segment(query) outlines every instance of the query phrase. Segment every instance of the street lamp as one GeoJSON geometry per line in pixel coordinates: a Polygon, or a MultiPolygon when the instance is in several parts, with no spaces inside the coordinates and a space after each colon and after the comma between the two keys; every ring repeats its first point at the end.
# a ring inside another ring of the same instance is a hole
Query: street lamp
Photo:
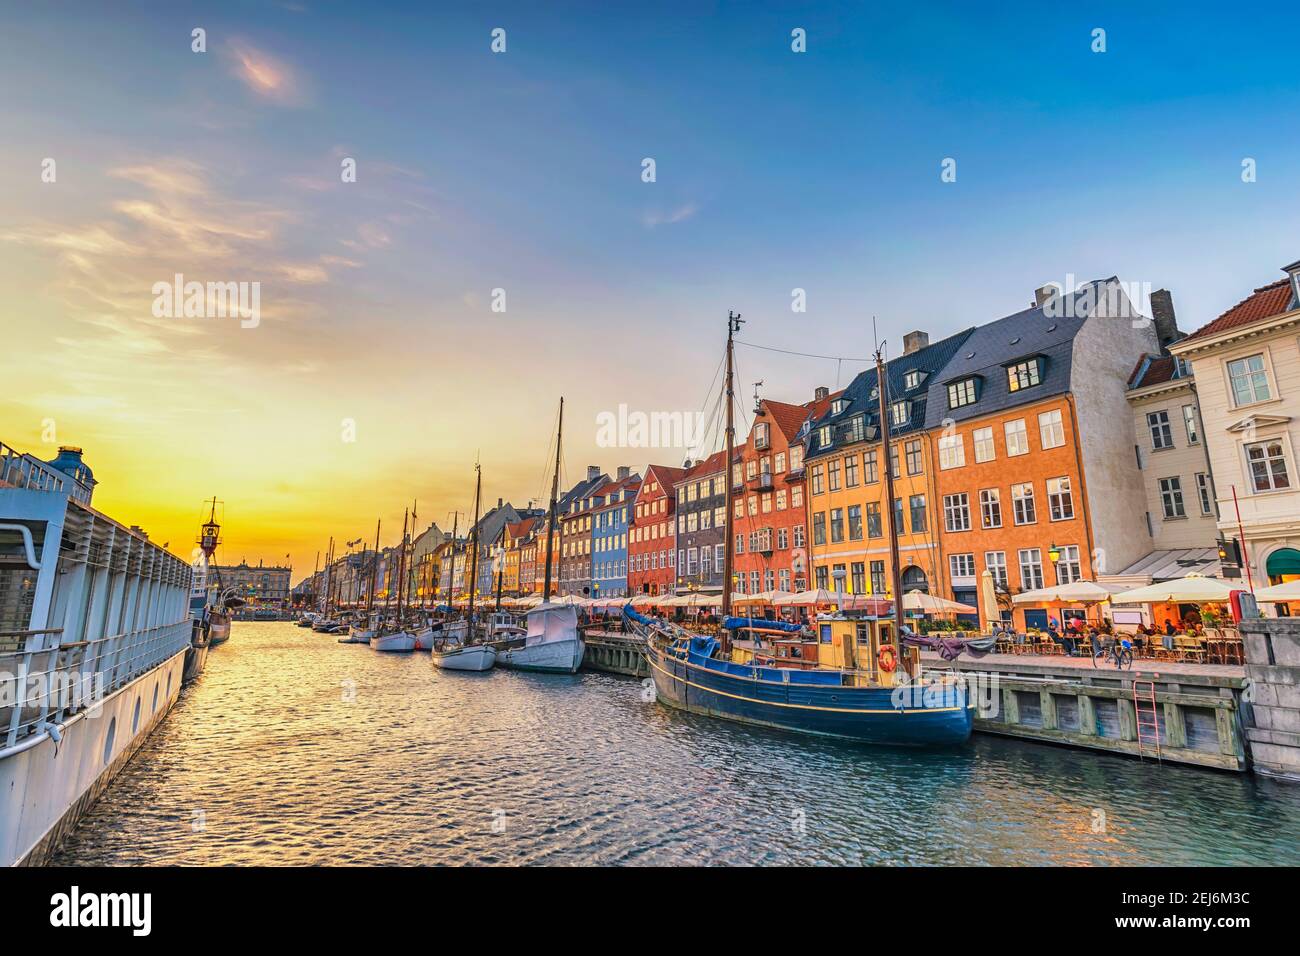
{"type": "Polygon", "coordinates": [[[1054,543],[1050,547],[1048,553],[1049,558],[1055,568],[1060,559],[1061,555],[1060,548],[1054,543]]]}

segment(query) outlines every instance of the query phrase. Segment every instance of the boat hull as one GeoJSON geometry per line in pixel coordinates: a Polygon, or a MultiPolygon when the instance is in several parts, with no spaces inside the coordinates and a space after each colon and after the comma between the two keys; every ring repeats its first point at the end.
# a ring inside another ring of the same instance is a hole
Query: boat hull
{"type": "Polygon", "coordinates": [[[198,678],[204,670],[209,650],[209,645],[207,639],[192,640],[190,647],[186,650],[183,670],[182,683],[188,685],[198,678]]]}
{"type": "Polygon", "coordinates": [[[528,671],[558,673],[576,673],[580,667],[585,653],[585,645],[579,637],[569,640],[551,641],[525,646],[497,650],[496,662],[499,666],[528,671]]]}
{"type": "Polygon", "coordinates": [[[490,670],[496,662],[496,649],[490,645],[484,644],[475,644],[471,645],[454,647],[443,650],[434,649],[431,654],[434,666],[447,670],[480,672],[490,670]]]}
{"type": "Polygon", "coordinates": [[[374,636],[369,639],[370,646],[373,650],[388,652],[410,652],[416,650],[416,639],[412,634],[405,632],[399,632],[391,634],[374,636]]]}
{"type": "Polygon", "coordinates": [[[228,640],[230,636],[231,620],[223,615],[213,614],[211,618],[209,637],[209,646],[214,647],[228,640]]]}
{"type": "Polygon", "coordinates": [[[972,730],[974,709],[964,686],[955,685],[942,694],[944,706],[896,706],[893,689],[798,684],[785,681],[763,680],[723,673],[701,663],[679,659],[651,641],[646,648],[658,700],[670,706],[695,713],[746,723],[809,734],[846,739],[873,745],[920,747],[956,746],[968,741],[972,730]]]}

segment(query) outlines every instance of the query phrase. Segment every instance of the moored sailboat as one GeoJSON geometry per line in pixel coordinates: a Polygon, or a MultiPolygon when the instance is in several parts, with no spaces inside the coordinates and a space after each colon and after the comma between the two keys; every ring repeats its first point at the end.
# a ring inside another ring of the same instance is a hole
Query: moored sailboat
{"type": "Polygon", "coordinates": [[[491,669],[496,660],[496,649],[492,644],[479,641],[474,625],[474,603],[477,579],[478,551],[478,542],[481,496],[481,467],[476,465],[475,515],[471,533],[471,571],[469,581],[469,596],[466,620],[467,626],[464,637],[459,640],[433,638],[431,649],[431,658],[434,666],[447,670],[483,672],[491,669]]]}

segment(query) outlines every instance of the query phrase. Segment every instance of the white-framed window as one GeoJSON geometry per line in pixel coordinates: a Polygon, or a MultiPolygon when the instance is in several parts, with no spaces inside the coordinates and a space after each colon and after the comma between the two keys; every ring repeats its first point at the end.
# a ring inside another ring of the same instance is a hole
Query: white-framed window
{"type": "Polygon", "coordinates": [[[1036,522],[1036,512],[1034,496],[1034,489],[1032,483],[1022,483],[1011,486],[1014,524],[1021,525],[1032,524],[1036,522]]]}
{"type": "Polygon", "coordinates": [[[1287,489],[1291,487],[1283,443],[1280,439],[1270,439],[1266,441],[1251,443],[1244,446],[1253,489],[1256,493],[1287,489]]]}
{"type": "Polygon", "coordinates": [[[938,443],[939,451],[940,467],[945,470],[965,466],[964,441],[963,435],[958,434],[941,436],[938,443]]]}
{"type": "Polygon", "coordinates": [[[969,578],[975,576],[975,558],[973,553],[964,553],[949,555],[950,567],[951,578],[969,578]]]}
{"type": "Polygon", "coordinates": [[[1180,477],[1175,476],[1158,479],[1164,517],[1168,519],[1182,518],[1186,516],[1180,477]]]}
{"type": "Polygon", "coordinates": [[[1157,450],[1173,447],[1171,424],[1167,410],[1161,410],[1156,412],[1148,413],[1146,417],[1151,439],[1152,449],[1157,450]]]}
{"type": "Polygon", "coordinates": [[[1016,419],[1005,423],[1004,427],[1006,440],[1007,452],[1008,457],[1023,455],[1029,452],[1026,424],[1023,419],[1016,419]]]}
{"type": "Polygon", "coordinates": [[[1005,551],[989,551],[984,553],[984,557],[986,569],[990,572],[995,584],[1004,588],[1009,587],[1005,551]]]}
{"type": "Polygon", "coordinates": [[[1214,500],[1214,494],[1211,476],[1206,473],[1197,473],[1195,476],[1201,512],[1202,515],[1207,516],[1213,514],[1214,500]]]}
{"type": "Polygon", "coordinates": [[[775,473],[780,474],[784,473],[786,469],[786,452],[779,452],[775,455],[774,464],[775,473]]]}
{"type": "Polygon", "coordinates": [[[1199,444],[1199,424],[1196,406],[1189,404],[1182,407],[1186,436],[1189,445],[1195,445],[1199,444]]]}
{"type": "Polygon", "coordinates": [[[1044,450],[1063,446],[1065,442],[1064,429],[1061,410],[1057,409],[1038,414],[1041,446],[1044,450]]]}
{"type": "Polygon", "coordinates": [[[949,408],[954,409],[976,403],[976,384],[974,379],[966,379],[947,386],[949,408]]]}
{"type": "Polygon", "coordinates": [[[803,451],[801,446],[790,447],[789,454],[791,471],[798,471],[802,468],[803,458],[803,451]]]}
{"type": "Polygon", "coordinates": [[[1018,554],[1021,582],[1022,588],[1026,590],[1040,589],[1044,586],[1041,549],[1037,548],[1019,549],[1018,554]]]}
{"type": "Polygon", "coordinates": [[[943,499],[946,531],[950,532],[965,531],[970,530],[970,520],[968,494],[964,493],[945,495],[943,499]]]}
{"type": "Polygon", "coordinates": [[[1002,516],[999,489],[982,489],[980,493],[981,517],[982,527],[986,529],[998,528],[1002,527],[1002,516]]]}
{"type": "Polygon", "coordinates": [[[974,449],[974,458],[977,463],[982,463],[994,460],[995,456],[995,446],[992,427],[986,427],[973,430],[972,434],[974,449]]]}
{"type": "Polygon", "coordinates": [[[720,569],[724,568],[725,556],[725,544],[716,544],[714,550],[715,566],[720,569]]]}
{"type": "Polygon", "coordinates": [[[1069,477],[1049,478],[1046,484],[1049,504],[1049,510],[1051,521],[1057,521],[1068,520],[1074,517],[1071,482],[1069,477]]]}
{"type": "Polygon", "coordinates": [[[830,446],[832,442],[832,438],[833,430],[831,425],[821,426],[818,432],[818,447],[824,449],[830,446]]]}
{"type": "Polygon", "coordinates": [[[1240,406],[1270,400],[1271,394],[1263,353],[1261,353],[1229,361],[1227,367],[1230,387],[1235,405],[1240,406]]]}
{"type": "Polygon", "coordinates": [[[1040,360],[1036,358],[1020,362],[1007,367],[1008,381],[1008,391],[1015,392],[1038,385],[1040,381],[1040,360]]]}
{"type": "Polygon", "coordinates": [[[906,401],[899,401],[891,404],[890,409],[891,424],[896,427],[904,425],[908,422],[910,415],[910,403],[906,401]]]}
{"type": "Polygon", "coordinates": [[[844,403],[841,399],[835,399],[831,405],[831,415],[838,415],[843,411],[844,403]]]}
{"type": "Polygon", "coordinates": [[[910,390],[918,387],[921,381],[921,371],[913,370],[906,373],[904,377],[904,385],[905,389],[910,390]]]}
{"type": "Polygon", "coordinates": [[[1059,546],[1059,556],[1056,564],[1055,571],[1058,585],[1064,585],[1080,580],[1082,576],[1079,547],[1075,545],[1059,546]]]}

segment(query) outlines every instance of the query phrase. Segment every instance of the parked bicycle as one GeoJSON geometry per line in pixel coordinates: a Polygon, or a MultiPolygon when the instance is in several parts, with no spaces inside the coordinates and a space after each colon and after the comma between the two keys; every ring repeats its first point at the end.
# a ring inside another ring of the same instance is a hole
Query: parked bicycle
{"type": "Polygon", "coordinates": [[[1098,668],[1108,663],[1112,663],[1118,669],[1126,669],[1131,668],[1134,656],[1131,642],[1126,639],[1116,640],[1112,638],[1103,643],[1092,652],[1092,661],[1094,668],[1098,668]]]}

